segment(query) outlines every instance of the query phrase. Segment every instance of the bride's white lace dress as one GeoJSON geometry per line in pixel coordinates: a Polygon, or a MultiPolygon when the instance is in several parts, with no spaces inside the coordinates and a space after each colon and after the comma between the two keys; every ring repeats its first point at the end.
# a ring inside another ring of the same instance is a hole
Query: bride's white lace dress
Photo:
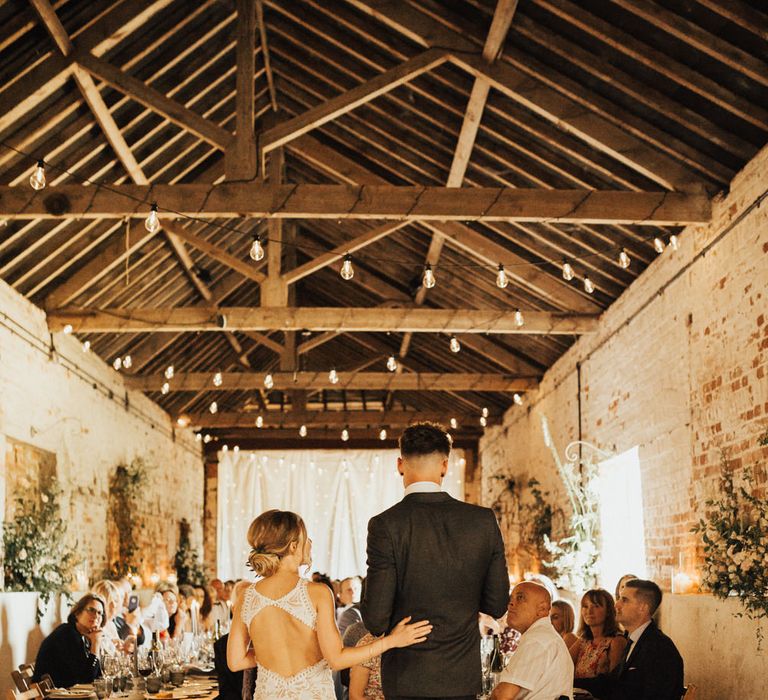
{"type": "MultiPolygon", "coordinates": [[[[289,677],[283,676],[258,664],[257,680],[253,700],[336,700],[330,668],[325,660],[321,660],[289,677]]],[[[296,618],[310,629],[316,631],[316,612],[308,593],[306,580],[300,578],[295,587],[277,600],[261,595],[252,584],[245,593],[242,610],[242,618],[248,630],[254,616],[265,607],[275,606],[296,618]]]]}

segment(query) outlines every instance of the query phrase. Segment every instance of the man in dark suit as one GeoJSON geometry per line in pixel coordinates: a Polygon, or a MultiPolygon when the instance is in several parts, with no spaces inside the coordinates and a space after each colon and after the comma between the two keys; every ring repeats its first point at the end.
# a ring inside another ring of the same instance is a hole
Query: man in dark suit
{"type": "Polygon", "coordinates": [[[361,608],[364,624],[374,636],[390,631],[398,621],[409,615],[414,620],[429,620],[434,627],[426,642],[408,648],[390,650],[382,657],[382,685],[387,700],[418,698],[474,699],[481,690],[479,611],[498,619],[505,612],[509,597],[509,582],[501,534],[492,510],[457,501],[439,489],[448,467],[451,438],[441,427],[431,423],[418,423],[406,429],[400,439],[400,456],[397,463],[406,491],[402,501],[370,520],[368,531],[366,589],[361,608]]]}
{"type": "Polygon", "coordinates": [[[659,630],[652,618],[662,599],[661,590],[653,581],[634,579],[627,582],[616,604],[616,618],[627,630],[629,640],[623,660],[609,676],[609,695],[610,700],[680,700],[684,690],[683,660],[671,639],[659,630]]]}

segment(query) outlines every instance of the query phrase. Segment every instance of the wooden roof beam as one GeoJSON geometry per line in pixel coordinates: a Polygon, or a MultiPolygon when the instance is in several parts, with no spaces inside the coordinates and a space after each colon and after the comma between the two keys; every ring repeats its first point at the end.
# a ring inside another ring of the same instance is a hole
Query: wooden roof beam
{"type": "Polygon", "coordinates": [[[256,0],[256,10],[260,36],[260,40],[264,64],[271,104],[273,111],[278,112],[278,107],[274,78],[274,74],[271,65],[271,61],[264,14],[263,0],[256,0]]]}
{"type": "Polygon", "coordinates": [[[707,223],[711,216],[711,203],[707,195],[670,192],[641,192],[586,190],[548,190],[513,188],[451,188],[383,185],[348,186],[304,184],[225,183],[221,184],[131,185],[111,185],[104,187],[77,185],[59,185],[36,192],[25,186],[0,186],[0,217],[11,219],[50,219],[147,217],[150,202],[156,201],[169,215],[203,218],[239,218],[243,216],[266,218],[332,218],[410,221],[541,221],[549,223],[573,223],[658,225],[680,225],[707,223]]]}
{"type": "Polygon", "coordinates": [[[298,331],[305,330],[348,332],[396,332],[530,334],[575,334],[590,333],[596,330],[598,317],[589,315],[559,314],[532,311],[526,312],[524,326],[517,325],[514,311],[502,310],[398,308],[306,307],[222,307],[217,309],[189,307],[170,307],[166,308],[107,308],[103,309],[65,308],[48,312],[48,323],[52,331],[61,331],[70,324],[74,332],[123,333],[164,331],[169,332],[266,330],[298,331]]]}

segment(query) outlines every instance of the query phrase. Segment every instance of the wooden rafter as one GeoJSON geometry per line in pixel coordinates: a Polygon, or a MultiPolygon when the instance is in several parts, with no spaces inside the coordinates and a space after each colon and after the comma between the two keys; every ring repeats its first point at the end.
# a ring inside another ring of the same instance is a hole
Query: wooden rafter
{"type": "Polygon", "coordinates": [[[263,4],[263,0],[256,0],[256,8],[260,37],[261,45],[271,104],[273,111],[277,112],[278,108],[277,97],[273,71],[271,66],[271,62],[263,4]]]}
{"type": "Polygon", "coordinates": [[[0,187],[0,216],[10,219],[53,219],[147,217],[150,202],[157,201],[161,208],[175,216],[235,218],[245,215],[268,218],[335,218],[410,221],[538,221],[568,223],[616,223],[659,226],[709,222],[712,204],[706,195],[669,192],[636,192],[588,190],[533,190],[514,188],[465,188],[317,185],[308,184],[278,185],[239,182],[216,185],[197,184],[111,185],[107,188],[77,185],[62,185],[35,192],[26,187],[0,187]]]}
{"type": "MultiPolygon", "coordinates": [[[[338,382],[332,383],[327,372],[273,372],[274,390],[282,391],[295,389],[320,390],[455,391],[494,392],[525,392],[536,388],[537,380],[533,378],[521,378],[503,374],[435,373],[347,372],[337,372],[338,382]]],[[[213,373],[185,373],[177,372],[170,383],[172,391],[219,391],[250,390],[264,388],[265,373],[222,372],[222,384],[217,387],[212,384],[213,373]]],[[[166,379],[161,375],[134,376],[127,380],[130,387],[142,391],[158,391],[166,379]]]]}
{"type": "Polygon", "coordinates": [[[578,334],[595,332],[597,325],[597,316],[525,312],[524,325],[519,326],[514,311],[461,309],[314,307],[287,308],[283,307],[220,307],[213,314],[210,309],[190,307],[174,308],[100,309],[65,308],[48,312],[48,323],[52,331],[62,331],[67,324],[76,332],[120,333],[150,331],[175,332],[237,330],[305,330],[348,332],[380,332],[384,331],[442,333],[545,334],[578,334]]]}

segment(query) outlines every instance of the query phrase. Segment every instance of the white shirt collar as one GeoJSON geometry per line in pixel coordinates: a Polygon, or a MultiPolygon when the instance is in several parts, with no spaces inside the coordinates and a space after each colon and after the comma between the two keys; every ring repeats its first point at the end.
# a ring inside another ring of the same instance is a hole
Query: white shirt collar
{"type": "Polygon", "coordinates": [[[442,490],[440,485],[434,482],[428,481],[421,481],[412,483],[407,488],[406,486],[404,495],[407,496],[413,493],[430,493],[439,492],[442,490]]]}
{"type": "Polygon", "coordinates": [[[629,638],[631,646],[627,654],[628,659],[634,649],[634,647],[644,632],[651,623],[651,619],[629,634],[629,638]]]}

